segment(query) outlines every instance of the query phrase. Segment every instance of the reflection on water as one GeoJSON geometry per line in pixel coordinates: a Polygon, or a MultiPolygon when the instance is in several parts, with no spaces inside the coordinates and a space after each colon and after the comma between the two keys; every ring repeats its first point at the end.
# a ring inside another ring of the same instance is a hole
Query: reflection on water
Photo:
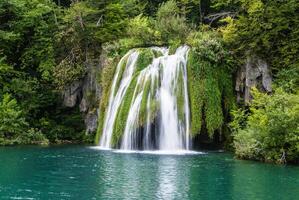
{"type": "Polygon", "coordinates": [[[157,155],[133,153],[133,154],[114,153],[110,151],[102,151],[81,147],[53,147],[49,148],[31,147],[0,147],[0,199],[139,199],[239,199],[295,199],[299,194],[299,167],[293,166],[279,166],[246,161],[234,160],[231,155],[223,153],[214,153],[194,155],[157,155]]]}
{"type": "Polygon", "coordinates": [[[186,199],[189,186],[188,175],[189,177],[189,169],[180,167],[179,159],[178,159],[174,157],[169,157],[165,158],[159,159],[158,166],[158,182],[159,186],[156,195],[157,198],[168,199],[186,199]],[[179,179],[181,180],[176,180],[179,179]]]}

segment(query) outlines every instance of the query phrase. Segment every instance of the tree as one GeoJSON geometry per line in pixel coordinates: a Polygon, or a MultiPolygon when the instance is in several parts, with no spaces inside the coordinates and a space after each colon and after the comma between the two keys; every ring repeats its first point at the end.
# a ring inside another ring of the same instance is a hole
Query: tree
{"type": "Polygon", "coordinates": [[[1,102],[0,103],[0,137],[11,138],[12,138],[21,134],[26,131],[27,131],[28,123],[26,122],[21,109],[16,100],[12,98],[10,94],[4,94],[1,102]]]}
{"type": "Polygon", "coordinates": [[[267,60],[273,68],[275,73],[281,68],[285,68],[299,62],[299,35],[297,34],[299,29],[299,17],[298,13],[299,9],[299,1],[297,0],[280,1],[246,0],[237,0],[233,1],[227,0],[218,0],[218,5],[228,8],[231,12],[236,13],[232,16],[227,18],[223,21],[227,22],[227,26],[219,28],[221,29],[224,38],[229,44],[239,55],[244,55],[246,51],[259,55],[267,60]]]}

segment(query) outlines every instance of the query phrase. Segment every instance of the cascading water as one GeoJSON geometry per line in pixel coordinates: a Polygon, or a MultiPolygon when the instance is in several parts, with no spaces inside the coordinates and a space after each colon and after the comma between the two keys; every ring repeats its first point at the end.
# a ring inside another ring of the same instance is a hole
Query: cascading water
{"type": "Polygon", "coordinates": [[[112,148],[111,139],[113,136],[117,116],[120,109],[123,105],[124,97],[130,85],[133,81],[134,77],[137,79],[131,99],[126,119],[125,126],[119,147],[123,150],[159,150],[168,151],[189,150],[191,142],[189,131],[190,123],[190,112],[187,85],[187,56],[189,48],[185,45],[176,50],[175,54],[168,55],[168,49],[155,47],[151,48],[152,52],[160,53],[160,57],[156,56],[148,66],[138,71],[138,61],[139,57],[138,50],[132,50],[125,55],[118,64],[111,88],[109,103],[106,113],[103,132],[100,142],[101,148],[112,148]],[[126,66],[123,70],[121,66],[126,66]]]}
{"type": "Polygon", "coordinates": [[[112,87],[110,94],[109,103],[107,113],[105,117],[105,121],[103,131],[102,137],[100,141],[100,146],[106,148],[110,148],[111,146],[111,141],[113,128],[117,113],[120,105],[127,89],[132,79],[133,73],[135,69],[135,65],[138,57],[138,52],[134,51],[129,51],[120,61],[117,67],[117,70],[114,77],[112,87]],[[122,76],[119,88],[118,89],[116,93],[116,89],[117,83],[118,82],[121,71],[122,66],[125,61],[126,57],[128,60],[126,64],[125,70],[122,76]]]}

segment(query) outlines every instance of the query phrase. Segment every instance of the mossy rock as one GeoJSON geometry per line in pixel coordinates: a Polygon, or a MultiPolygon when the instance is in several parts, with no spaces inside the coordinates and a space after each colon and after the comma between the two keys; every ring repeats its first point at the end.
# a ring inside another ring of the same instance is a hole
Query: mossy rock
{"type": "Polygon", "coordinates": [[[187,65],[188,79],[188,87],[190,103],[191,117],[191,132],[192,136],[199,134],[202,129],[202,124],[204,124],[210,137],[214,136],[215,131],[221,129],[224,122],[224,111],[229,112],[228,110],[233,107],[234,103],[233,95],[232,80],[230,75],[228,71],[224,70],[226,66],[222,66],[209,60],[202,60],[203,58],[197,54],[198,49],[193,49],[189,52],[188,67],[187,65]]]}
{"type": "Polygon", "coordinates": [[[139,73],[135,74],[127,90],[122,103],[118,111],[114,126],[113,130],[112,141],[112,146],[115,147],[120,143],[120,140],[122,137],[123,136],[126,125],[127,119],[132,101],[135,89],[136,86],[139,73]]]}
{"type": "Polygon", "coordinates": [[[188,65],[187,63],[188,83],[188,87],[189,97],[191,116],[191,135],[194,136],[200,133],[202,124],[202,112],[204,100],[203,95],[203,90],[204,88],[202,78],[203,78],[203,74],[201,70],[199,61],[196,59],[196,55],[195,55],[192,50],[189,54],[188,65]]]}
{"type": "Polygon", "coordinates": [[[100,77],[100,83],[102,90],[102,95],[99,107],[99,112],[98,125],[97,132],[95,136],[95,144],[98,144],[101,136],[102,134],[104,123],[106,113],[106,109],[108,105],[109,101],[110,92],[113,79],[117,64],[117,59],[113,59],[115,60],[110,60],[110,63],[108,64],[102,69],[100,77]]]}
{"type": "Polygon", "coordinates": [[[185,101],[184,88],[183,71],[181,70],[180,70],[177,84],[176,93],[177,100],[178,112],[178,117],[180,121],[184,121],[185,119],[185,108],[184,110],[185,105],[185,101]]]}
{"type": "Polygon", "coordinates": [[[152,49],[152,52],[154,56],[154,58],[158,58],[164,55],[163,54],[161,51],[160,51],[152,49]]]}
{"type": "Polygon", "coordinates": [[[147,48],[141,48],[143,49],[138,49],[139,53],[139,55],[136,65],[137,72],[141,71],[147,67],[152,63],[155,56],[152,50],[153,49],[147,48]]]}
{"type": "Polygon", "coordinates": [[[151,82],[150,82],[151,80],[150,79],[148,80],[143,84],[145,84],[144,87],[142,98],[140,110],[139,115],[139,124],[141,125],[145,123],[146,122],[147,114],[147,107],[148,97],[150,93],[151,82]]]}
{"type": "Polygon", "coordinates": [[[125,56],[127,57],[122,58],[120,65],[121,65],[120,68],[118,77],[116,83],[115,91],[114,95],[116,95],[116,91],[117,92],[120,85],[120,83],[122,79],[123,74],[126,68],[128,59],[129,57],[129,55],[125,56]]]}

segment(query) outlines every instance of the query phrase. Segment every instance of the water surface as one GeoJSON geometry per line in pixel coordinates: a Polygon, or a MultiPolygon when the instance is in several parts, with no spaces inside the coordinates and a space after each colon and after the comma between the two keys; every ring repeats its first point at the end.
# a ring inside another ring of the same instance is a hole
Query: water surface
{"type": "Polygon", "coordinates": [[[0,147],[0,199],[123,199],[194,199],[198,200],[205,199],[234,199],[238,200],[247,199],[269,199],[273,200],[288,199],[292,200],[299,197],[299,166],[280,166],[247,161],[241,161],[233,159],[232,155],[225,153],[217,153],[209,152],[208,154],[172,155],[133,154],[115,153],[108,151],[103,151],[81,146],[61,146],[57,147],[0,147]]]}

